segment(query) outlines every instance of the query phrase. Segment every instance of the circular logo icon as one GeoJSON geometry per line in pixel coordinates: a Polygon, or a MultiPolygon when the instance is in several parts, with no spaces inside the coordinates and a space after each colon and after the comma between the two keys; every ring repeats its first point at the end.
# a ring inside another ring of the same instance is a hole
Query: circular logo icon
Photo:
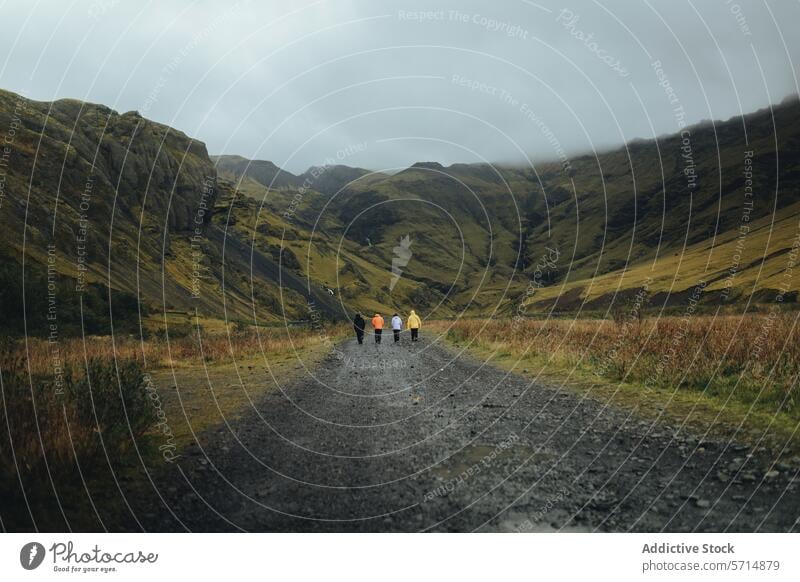
{"type": "Polygon", "coordinates": [[[29,542],[23,546],[20,552],[20,562],[23,568],[27,570],[33,570],[40,566],[45,557],[45,549],[43,545],[37,542],[29,542]]]}

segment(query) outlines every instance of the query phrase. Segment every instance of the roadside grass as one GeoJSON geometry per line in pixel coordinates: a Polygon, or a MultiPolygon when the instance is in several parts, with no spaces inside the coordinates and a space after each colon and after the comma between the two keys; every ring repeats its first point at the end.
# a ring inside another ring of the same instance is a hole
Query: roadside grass
{"type": "Polygon", "coordinates": [[[52,373],[54,348],[66,364],[84,365],[85,360],[98,359],[111,361],[115,359],[140,361],[147,369],[194,366],[204,361],[216,364],[262,354],[268,357],[274,354],[281,354],[306,347],[317,342],[324,342],[326,337],[332,341],[344,332],[345,326],[317,329],[305,326],[289,327],[247,327],[238,331],[231,330],[208,333],[204,327],[199,335],[196,326],[185,327],[180,326],[178,332],[160,330],[144,341],[131,335],[112,336],[96,336],[62,339],[55,346],[42,338],[30,338],[13,342],[12,350],[28,362],[33,374],[52,373]]]}
{"type": "Polygon", "coordinates": [[[331,345],[344,336],[346,329],[343,325],[328,328],[324,333],[310,329],[290,330],[291,336],[286,337],[286,330],[281,330],[284,337],[262,338],[263,354],[259,346],[259,341],[252,332],[234,342],[234,349],[220,343],[204,342],[203,353],[207,359],[212,354],[210,361],[190,351],[191,359],[176,358],[175,351],[161,361],[167,364],[153,371],[150,376],[157,391],[178,450],[197,439],[197,435],[215,427],[222,427],[248,410],[265,394],[306,373],[312,373],[318,362],[329,353],[331,345]]]}
{"type": "Polygon", "coordinates": [[[127,359],[112,361],[93,357],[80,366],[73,362],[57,362],[58,370],[50,374],[30,369],[21,354],[6,345],[0,351],[1,394],[0,403],[0,488],[3,492],[0,509],[4,529],[66,530],[66,510],[76,509],[71,526],[92,522],[93,504],[87,493],[91,483],[101,477],[108,479],[107,468],[114,466],[120,471],[122,461],[134,455],[135,444],[146,437],[158,418],[144,387],[143,368],[138,361],[127,359]]]}
{"type": "Polygon", "coordinates": [[[716,438],[733,438],[749,444],[761,443],[793,455],[800,452],[800,399],[797,382],[800,377],[800,332],[797,325],[797,314],[776,314],[764,315],[665,317],[655,319],[601,320],[537,320],[521,319],[438,321],[430,324],[449,343],[503,368],[558,384],[597,400],[635,411],[648,418],[659,418],[698,434],[716,438]]]}
{"type": "Polygon", "coordinates": [[[314,329],[310,327],[244,329],[227,335],[185,336],[172,340],[160,335],[143,342],[130,337],[96,337],[64,339],[54,345],[37,338],[4,342],[0,347],[0,487],[4,492],[0,507],[3,529],[64,531],[68,527],[93,530],[101,528],[97,515],[112,529],[126,511],[116,484],[123,480],[130,491],[147,485],[143,471],[164,467],[163,449],[166,443],[176,455],[199,434],[232,421],[268,391],[313,367],[345,332],[345,325],[314,329]]]}
{"type": "MultiPolygon", "coordinates": [[[[284,381],[305,368],[311,369],[349,329],[344,324],[318,328],[302,326],[295,327],[253,328],[227,333],[181,335],[174,339],[163,333],[143,342],[131,336],[74,338],[62,340],[58,345],[58,359],[71,376],[80,377],[87,362],[94,362],[113,370],[115,359],[121,368],[136,363],[140,381],[147,374],[152,381],[166,415],[171,418],[189,417],[194,420],[179,433],[182,438],[231,418],[276,384],[273,377],[284,381]]],[[[18,362],[13,374],[20,379],[20,386],[27,385],[28,369],[42,391],[53,382],[54,347],[45,339],[31,338],[7,346],[8,361],[18,362]]],[[[158,434],[156,429],[151,429],[150,435],[158,434]]],[[[107,379],[116,385],[112,376],[107,379]]]]}

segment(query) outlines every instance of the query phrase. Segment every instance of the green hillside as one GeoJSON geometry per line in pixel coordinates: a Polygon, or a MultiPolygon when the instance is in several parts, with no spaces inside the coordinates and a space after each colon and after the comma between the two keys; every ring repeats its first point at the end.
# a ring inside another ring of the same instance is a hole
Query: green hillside
{"type": "MultiPolygon", "coordinates": [[[[574,158],[567,164],[544,164],[528,169],[462,164],[445,167],[433,162],[419,163],[393,176],[363,176],[335,195],[303,194],[293,228],[321,230],[288,245],[310,257],[307,273],[314,279],[332,282],[338,272],[340,293],[361,308],[378,304],[391,308],[412,303],[437,315],[507,313],[523,301],[528,313],[551,310],[606,309],[621,291],[623,298],[646,285],[654,304],[680,304],[697,284],[705,284],[701,303],[770,302],[779,290],[785,303],[794,302],[800,279],[784,275],[794,254],[789,251],[798,232],[798,188],[800,181],[800,107],[795,100],[739,118],[686,128],[683,134],[633,142],[612,152],[574,158]],[[412,255],[402,274],[402,283],[388,290],[395,245],[408,235],[412,255]]],[[[266,210],[279,214],[291,205],[291,191],[260,196],[266,210]]]]}
{"type": "MultiPolygon", "coordinates": [[[[608,306],[617,291],[634,290],[646,284],[657,303],[681,302],[696,285],[706,284],[702,301],[715,304],[738,301],[771,302],[782,284],[787,286],[786,302],[794,302],[800,279],[792,276],[781,282],[779,274],[789,268],[790,248],[799,233],[797,203],[800,199],[800,108],[796,100],[740,118],[688,128],[688,143],[677,134],[654,141],[634,143],[596,159],[585,157],[571,161],[576,194],[553,207],[550,232],[544,223],[534,227],[528,240],[530,249],[552,244],[574,259],[558,269],[555,286],[539,291],[531,301],[541,309],[558,298],[557,309],[573,309],[586,303],[587,308],[608,306]],[[686,174],[691,167],[696,177],[686,174]]],[[[559,181],[550,173],[544,183],[555,189],[559,181]]]]}
{"type": "Polygon", "coordinates": [[[364,174],[336,193],[252,190],[241,188],[262,203],[262,215],[278,215],[293,207],[292,224],[286,228],[293,240],[281,242],[282,227],[276,225],[269,244],[288,246],[297,257],[306,257],[300,271],[325,285],[333,285],[353,309],[392,309],[413,304],[436,316],[508,313],[522,302],[527,313],[584,309],[605,310],[613,303],[626,303],[635,291],[646,286],[652,307],[682,303],[697,285],[704,285],[701,303],[771,302],[779,289],[784,303],[794,303],[800,279],[784,275],[794,254],[789,252],[798,231],[798,187],[800,183],[800,109],[796,100],[740,118],[688,127],[682,134],[632,142],[617,150],[571,159],[568,164],[546,164],[524,169],[460,163],[446,168],[434,162],[419,163],[393,176],[364,174]],[[394,248],[407,236],[412,254],[398,284],[389,289],[394,248]]]}
{"type": "Polygon", "coordinates": [[[740,118],[690,127],[681,134],[632,142],[614,151],[526,168],[420,162],[392,176],[339,165],[314,167],[299,176],[283,171],[273,163],[234,156],[209,156],[204,145],[174,129],[142,118],[135,111],[121,114],[103,106],[68,100],[42,104],[0,91],[0,127],[15,127],[14,141],[2,161],[0,223],[4,231],[3,306],[8,330],[47,335],[46,312],[52,303],[61,305],[64,333],[81,333],[74,323],[83,308],[89,334],[110,332],[112,320],[136,333],[140,314],[149,329],[180,321],[188,326],[195,312],[205,320],[265,324],[309,319],[316,310],[329,319],[349,318],[354,311],[420,310],[426,317],[485,316],[497,313],[594,310],[625,303],[643,286],[649,291],[651,307],[683,303],[697,285],[704,285],[701,303],[771,302],[779,290],[784,304],[795,303],[800,281],[792,272],[800,213],[800,106],[796,100],[740,118]],[[47,296],[51,277],[56,298],[47,296]]]}
{"type": "Polygon", "coordinates": [[[220,216],[226,216],[230,205],[217,182],[217,172],[203,144],[174,129],[145,119],[136,112],[120,113],[103,106],[68,100],[47,103],[30,101],[10,92],[0,91],[0,127],[13,128],[13,139],[3,154],[0,218],[4,241],[2,279],[3,328],[12,334],[49,335],[51,321],[61,335],[81,333],[82,316],[85,332],[110,334],[113,312],[121,305],[125,316],[118,319],[113,330],[139,332],[139,314],[147,327],[164,328],[176,318],[189,326],[195,313],[204,318],[263,323],[308,318],[308,297],[314,298],[326,314],[334,315],[334,304],[289,272],[280,287],[277,280],[279,268],[272,258],[254,254],[240,241],[226,237],[218,225],[220,216]]]}

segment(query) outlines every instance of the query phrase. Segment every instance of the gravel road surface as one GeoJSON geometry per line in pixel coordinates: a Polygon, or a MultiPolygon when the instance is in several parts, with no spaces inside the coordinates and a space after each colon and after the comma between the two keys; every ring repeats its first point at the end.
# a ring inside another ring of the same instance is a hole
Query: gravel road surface
{"type": "Polygon", "coordinates": [[[399,346],[385,336],[383,345],[345,341],[315,369],[269,392],[254,408],[229,425],[204,433],[156,483],[165,503],[154,503],[139,521],[146,530],[247,531],[797,531],[800,512],[798,462],[774,463],[774,453],[727,442],[703,441],[672,426],[654,423],[588,398],[506,372],[432,342],[429,336],[412,345],[405,333],[399,346]]]}

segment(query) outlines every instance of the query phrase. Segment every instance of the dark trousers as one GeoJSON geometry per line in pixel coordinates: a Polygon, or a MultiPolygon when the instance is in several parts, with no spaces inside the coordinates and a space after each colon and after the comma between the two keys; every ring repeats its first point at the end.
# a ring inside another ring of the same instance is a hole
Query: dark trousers
{"type": "Polygon", "coordinates": [[[356,332],[358,344],[363,344],[364,331],[360,331],[358,332],[356,332]]]}
{"type": "Polygon", "coordinates": [[[374,330],[375,338],[375,343],[380,345],[381,341],[382,333],[382,329],[376,329],[374,330]]]}
{"type": "Polygon", "coordinates": [[[419,328],[411,328],[411,340],[413,341],[417,341],[418,339],[419,328]]]}
{"type": "Polygon", "coordinates": [[[399,342],[400,338],[400,330],[393,329],[393,333],[394,341],[395,343],[399,342]]]}

